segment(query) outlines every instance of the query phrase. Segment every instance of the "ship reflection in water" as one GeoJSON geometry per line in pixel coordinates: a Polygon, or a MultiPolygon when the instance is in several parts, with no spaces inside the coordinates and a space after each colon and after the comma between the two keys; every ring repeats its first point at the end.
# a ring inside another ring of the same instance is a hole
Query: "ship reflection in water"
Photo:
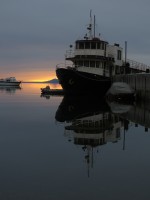
{"type": "Polygon", "coordinates": [[[132,122],[133,125],[134,123],[136,128],[139,125],[145,128],[145,132],[147,132],[150,127],[150,106],[149,102],[144,101],[140,102],[136,102],[135,105],[129,105],[119,104],[115,102],[108,103],[111,109],[112,113],[114,113],[116,115],[121,116],[119,117],[125,120],[127,120],[126,119],[131,122],[132,122]]]}
{"type": "Polygon", "coordinates": [[[4,93],[2,92],[9,94],[14,94],[17,90],[21,90],[21,87],[19,86],[0,86],[0,93],[4,93]]]}
{"type": "MultiPolygon", "coordinates": [[[[55,117],[58,122],[65,122],[65,136],[69,137],[68,141],[72,141],[76,145],[82,145],[81,149],[85,152],[85,159],[88,166],[88,177],[89,175],[89,170],[90,166],[93,167],[93,159],[94,151],[98,152],[98,147],[104,145],[105,145],[109,142],[116,143],[120,140],[121,136],[121,129],[125,131],[129,128],[128,127],[129,121],[121,117],[120,114],[113,114],[107,102],[103,99],[97,98],[98,99],[75,97],[67,97],[65,96],[58,108],[57,112],[55,117]]],[[[123,145],[123,149],[124,147],[126,145],[123,145]]]]}
{"type": "Polygon", "coordinates": [[[123,138],[122,149],[125,150],[125,135],[129,128],[135,124],[135,128],[139,124],[145,127],[146,132],[150,126],[150,112],[147,105],[137,104],[139,105],[131,105],[123,104],[115,102],[107,102],[103,99],[97,98],[98,99],[75,97],[69,97],[65,96],[63,99],[56,112],[56,116],[55,117],[58,122],[64,122],[65,126],[65,136],[68,137],[68,141],[72,141],[76,145],[82,145],[81,149],[85,152],[85,159],[88,166],[88,177],[89,173],[90,166],[93,167],[93,158],[94,152],[98,152],[98,148],[103,145],[105,145],[110,142],[113,143],[117,143],[121,138],[121,132],[123,138]]]}

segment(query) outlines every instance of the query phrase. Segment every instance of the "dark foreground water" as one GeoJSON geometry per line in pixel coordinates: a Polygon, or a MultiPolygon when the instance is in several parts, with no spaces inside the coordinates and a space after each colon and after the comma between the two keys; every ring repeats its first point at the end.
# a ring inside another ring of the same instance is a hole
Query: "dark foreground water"
{"type": "Polygon", "coordinates": [[[41,97],[40,90],[41,85],[37,84],[23,84],[22,89],[0,88],[0,200],[7,200],[86,200],[119,200],[130,199],[141,200],[146,200],[150,199],[150,133],[149,129],[150,125],[150,106],[144,103],[135,105],[119,105],[115,103],[108,104],[101,99],[88,97],[80,98],[73,98],[54,96],[41,97]]]}

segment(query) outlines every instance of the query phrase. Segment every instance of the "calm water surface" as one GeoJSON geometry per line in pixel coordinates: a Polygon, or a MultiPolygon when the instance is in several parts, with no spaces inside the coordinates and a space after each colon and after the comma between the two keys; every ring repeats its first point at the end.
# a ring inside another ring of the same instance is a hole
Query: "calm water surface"
{"type": "Polygon", "coordinates": [[[17,88],[0,88],[0,199],[5,200],[60,200],[64,199],[69,200],[100,200],[141,199],[146,200],[150,199],[150,133],[149,129],[150,125],[150,106],[146,104],[134,105],[122,105],[106,103],[102,99],[87,97],[89,98],[72,98],[57,96],[50,96],[42,97],[40,93],[40,88],[46,86],[39,84],[22,84],[21,89],[17,88]]]}

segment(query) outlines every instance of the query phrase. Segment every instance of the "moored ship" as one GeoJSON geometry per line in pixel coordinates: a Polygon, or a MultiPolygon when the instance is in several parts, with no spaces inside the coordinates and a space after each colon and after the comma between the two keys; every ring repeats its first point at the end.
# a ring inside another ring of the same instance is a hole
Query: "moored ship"
{"type": "MultiPolygon", "coordinates": [[[[76,40],[74,47],[71,44],[69,51],[66,52],[66,59],[65,57],[66,63],[63,65],[56,65],[56,74],[63,89],[65,94],[77,94],[81,95],[88,94],[105,95],[111,85],[111,80],[113,76],[120,74],[125,74],[142,72],[146,71],[145,66],[133,61],[126,59],[126,47],[125,50],[125,59],[123,59],[123,48],[119,44],[115,43],[111,45],[105,40],[101,39],[100,35],[97,37],[95,33],[95,15],[93,21],[91,13],[90,11],[90,22],[87,28],[88,32],[85,35],[83,39],[76,40]],[[71,61],[71,65],[66,62],[71,61]]],[[[125,48],[127,44],[125,41],[125,48]]]]}
{"type": "Polygon", "coordinates": [[[125,66],[122,57],[123,51],[122,47],[118,44],[110,45],[108,42],[101,39],[100,36],[96,37],[95,32],[95,15],[94,18],[94,23],[90,12],[90,22],[87,28],[88,32],[84,37],[84,38],[80,40],[76,40],[74,48],[70,44],[70,50],[66,54],[66,61],[70,61],[73,63],[68,66],[67,63],[63,65],[57,65],[56,70],[56,74],[63,89],[66,94],[83,94],[87,93],[104,94],[107,92],[111,85],[111,78],[113,75],[123,73],[125,66]]]}
{"type": "Polygon", "coordinates": [[[0,86],[19,86],[21,83],[22,82],[15,79],[17,78],[13,77],[7,77],[9,78],[4,78],[0,79],[0,86]]]}

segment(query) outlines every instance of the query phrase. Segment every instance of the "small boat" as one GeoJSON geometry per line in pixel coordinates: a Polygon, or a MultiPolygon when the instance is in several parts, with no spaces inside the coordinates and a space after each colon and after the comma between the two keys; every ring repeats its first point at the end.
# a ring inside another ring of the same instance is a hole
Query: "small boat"
{"type": "Polygon", "coordinates": [[[21,83],[21,81],[17,81],[15,77],[9,77],[4,79],[2,79],[4,78],[0,79],[0,86],[19,86],[21,83]]]}
{"type": "Polygon", "coordinates": [[[50,93],[50,86],[46,86],[45,88],[41,88],[41,93],[44,94],[50,93]]]}
{"type": "Polygon", "coordinates": [[[46,86],[45,88],[41,88],[41,91],[42,95],[63,95],[64,93],[62,89],[50,89],[50,86],[46,86]]]}
{"type": "Polygon", "coordinates": [[[127,83],[121,82],[116,82],[114,83],[113,83],[111,87],[108,91],[106,95],[107,100],[112,101],[126,102],[130,102],[134,103],[136,97],[136,93],[135,92],[127,83]]]}

